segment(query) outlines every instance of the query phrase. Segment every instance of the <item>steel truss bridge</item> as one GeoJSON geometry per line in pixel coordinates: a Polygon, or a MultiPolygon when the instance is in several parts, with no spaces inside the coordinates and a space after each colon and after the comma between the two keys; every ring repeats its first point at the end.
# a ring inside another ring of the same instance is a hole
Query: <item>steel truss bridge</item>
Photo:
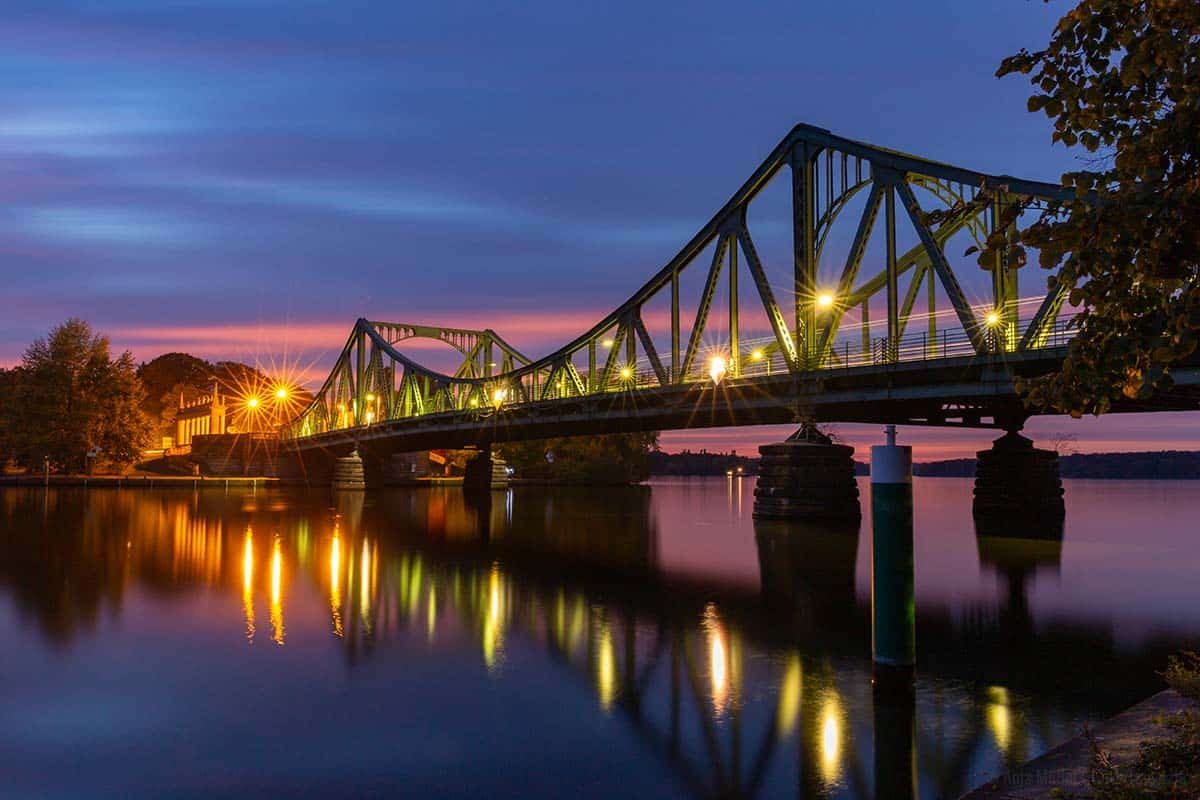
{"type": "MultiPolygon", "coordinates": [[[[792,422],[800,419],[1019,428],[1026,415],[1013,389],[1014,377],[1045,374],[1060,364],[1073,329],[1063,315],[1065,292],[1061,288],[1022,299],[1018,291],[1018,267],[1002,256],[982,265],[989,285],[982,302],[971,299],[963,284],[980,281],[948,257],[946,244],[957,233],[982,248],[990,235],[1015,236],[1018,222],[1001,227],[1003,207],[1019,200],[1038,205],[1069,192],[1056,185],[973,171],[842,138],[822,129],[800,124],[788,133],[738,190],[657,274],[586,332],[546,356],[530,359],[492,331],[359,320],[314,402],[282,432],[299,449],[369,444],[399,451],[460,446],[557,435],[792,422]],[[766,186],[786,171],[790,177],[792,245],[790,286],[771,284],[748,220],[749,208],[766,186]],[[817,267],[830,261],[831,231],[840,214],[866,193],[836,282],[822,286],[817,267]],[[456,348],[463,361],[453,374],[431,369],[404,348],[413,339],[432,339],[456,348]],[[763,338],[743,337],[738,319],[748,313],[765,320],[770,332],[763,338]],[[681,302],[681,280],[703,272],[703,288],[693,302],[681,302]],[[873,236],[883,237],[882,268],[870,271],[865,256],[873,236]],[[886,309],[875,330],[871,322],[872,301],[886,309]],[[930,225],[927,211],[951,210],[940,224],[930,225]],[[901,253],[898,228],[917,243],[901,253]],[[746,274],[754,288],[747,293],[738,286],[746,274]],[[984,193],[985,205],[962,206],[984,193]]],[[[1175,375],[1179,394],[1156,398],[1153,405],[1130,402],[1117,410],[1165,410],[1197,407],[1187,388],[1200,380],[1195,369],[1175,375]]]]}

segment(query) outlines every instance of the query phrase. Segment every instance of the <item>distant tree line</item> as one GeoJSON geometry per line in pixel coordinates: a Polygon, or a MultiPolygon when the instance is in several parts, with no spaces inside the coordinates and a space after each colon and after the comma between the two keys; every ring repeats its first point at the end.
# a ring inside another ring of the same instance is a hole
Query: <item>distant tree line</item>
{"type": "Polygon", "coordinates": [[[643,481],[650,475],[650,461],[657,448],[658,432],[568,437],[507,443],[496,448],[499,455],[512,467],[516,478],[553,482],[605,484],[625,484],[643,481]]]}
{"type": "MultiPolygon", "coordinates": [[[[1181,480],[1200,480],[1200,452],[1188,451],[1161,451],[1155,452],[1077,454],[1062,456],[1059,463],[1061,477],[1078,479],[1181,480]]],[[[975,459],[967,458],[915,464],[912,469],[915,475],[933,477],[975,477],[975,459]]]]}
{"type": "Polygon", "coordinates": [[[731,470],[736,472],[740,468],[744,474],[757,474],[759,458],[740,456],[733,452],[727,453],[712,453],[705,450],[697,452],[685,450],[678,453],[654,452],[649,455],[650,473],[656,475],[698,476],[711,475],[724,475],[731,470]]]}

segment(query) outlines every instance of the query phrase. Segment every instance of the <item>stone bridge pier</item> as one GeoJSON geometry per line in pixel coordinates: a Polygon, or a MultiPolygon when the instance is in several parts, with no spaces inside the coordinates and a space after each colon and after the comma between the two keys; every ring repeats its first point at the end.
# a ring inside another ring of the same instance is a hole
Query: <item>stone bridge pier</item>
{"type": "Polygon", "coordinates": [[[1018,433],[1019,427],[1010,429],[993,443],[990,449],[977,452],[973,510],[977,530],[986,535],[1029,536],[1032,530],[1037,538],[1052,538],[1062,535],[1065,507],[1057,452],[1035,448],[1032,441],[1018,433]]]}
{"type": "Polygon", "coordinates": [[[797,432],[783,442],[761,446],[759,450],[761,458],[756,488],[753,516],[758,519],[845,521],[855,522],[860,519],[859,492],[854,473],[853,447],[835,444],[812,423],[804,423],[797,432]]]}

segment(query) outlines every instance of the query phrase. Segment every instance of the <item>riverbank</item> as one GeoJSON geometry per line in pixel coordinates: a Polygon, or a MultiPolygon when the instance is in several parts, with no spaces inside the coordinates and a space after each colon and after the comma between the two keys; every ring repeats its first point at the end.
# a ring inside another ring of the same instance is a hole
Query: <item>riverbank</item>
{"type": "MultiPolygon", "coordinates": [[[[959,800],[1045,800],[1055,788],[1061,790],[1061,796],[1083,799],[1092,797],[1088,780],[1092,754],[1091,744],[1086,736],[1079,735],[1023,765],[1013,772],[991,781],[963,795],[959,800]]],[[[1166,730],[1158,721],[1160,717],[1192,708],[1196,705],[1172,690],[1165,690],[1101,723],[1091,731],[1098,745],[1109,754],[1116,765],[1127,765],[1136,759],[1142,742],[1166,737],[1166,730]]]]}
{"type": "Polygon", "coordinates": [[[36,487],[40,486],[106,488],[181,488],[254,487],[278,484],[280,479],[273,477],[214,477],[192,476],[136,475],[105,475],[95,476],[73,475],[0,475],[0,486],[15,486],[36,487]]]}

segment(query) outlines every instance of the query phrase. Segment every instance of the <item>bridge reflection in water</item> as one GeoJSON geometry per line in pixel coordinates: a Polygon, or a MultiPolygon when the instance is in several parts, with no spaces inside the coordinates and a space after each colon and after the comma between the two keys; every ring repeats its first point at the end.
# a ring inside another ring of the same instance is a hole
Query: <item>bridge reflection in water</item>
{"type": "Polygon", "coordinates": [[[1007,579],[998,605],[956,614],[944,609],[919,608],[922,671],[915,703],[872,698],[868,652],[869,604],[855,592],[859,531],[775,523],[755,525],[761,584],[715,582],[661,570],[657,529],[648,488],[625,489],[498,492],[476,498],[438,489],[337,497],[332,508],[328,495],[15,491],[0,494],[0,584],[49,639],[66,647],[105,614],[117,614],[131,588],[169,596],[211,587],[241,598],[241,619],[228,619],[248,646],[286,649],[295,629],[313,625],[316,606],[351,671],[384,648],[468,646],[494,674],[521,667],[507,663],[511,646],[540,653],[594,698],[596,713],[624,720],[638,742],[696,797],[813,796],[889,797],[951,796],[1067,737],[1108,702],[1099,698],[1134,665],[1114,649],[1108,631],[1077,626],[1035,634],[1023,585],[1033,569],[1058,567],[1060,544],[1027,548],[980,536],[979,559],[1007,579]],[[1083,655],[1096,671],[1085,696],[1070,674],[1083,655]],[[320,606],[292,599],[317,595],[320,606]]]}

